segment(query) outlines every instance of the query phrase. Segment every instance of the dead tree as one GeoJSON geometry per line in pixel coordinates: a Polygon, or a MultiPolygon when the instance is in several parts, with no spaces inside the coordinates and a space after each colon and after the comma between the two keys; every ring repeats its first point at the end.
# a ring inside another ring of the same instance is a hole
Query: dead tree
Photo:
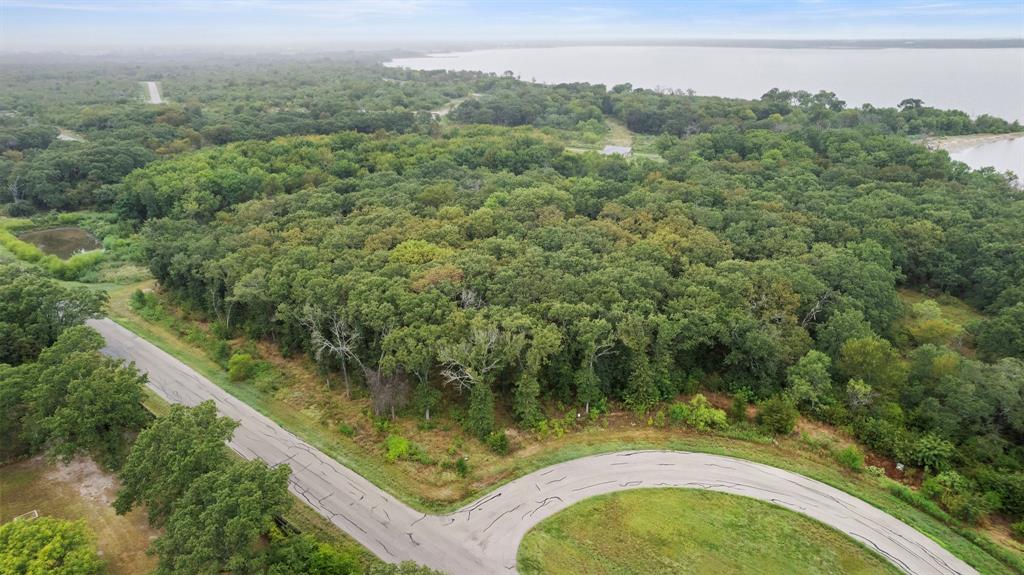
{"type": "Polygon", "coordinates": [[[318,363],[332,356],[338,359],[342,367],[346,397],[351,398],[351,385],[347,367],[348,361],[353,361],[362,367],[362,363],[355,353],[355,348],[359,340],[359,333],[349,325],[336,311],[326,314],[317,306],[313,304],[307,304],[300,319],[301,324],[309,330],[311,343],[314,353],[314,358],[318,363]]]}

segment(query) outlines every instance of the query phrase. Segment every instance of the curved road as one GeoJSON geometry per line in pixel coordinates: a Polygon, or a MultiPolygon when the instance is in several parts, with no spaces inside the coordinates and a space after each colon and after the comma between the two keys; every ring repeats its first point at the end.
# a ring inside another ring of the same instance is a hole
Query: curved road
{"type": "Polygon", "coordinates": [[[131,361],[149,376],[149,386],[168,402],[190,405],[213,399],[221,413],[241,422],[229,445],[244,457],[264,459],[269,465],[291,465],[290,490],[331,521],[383,559],[392,562],[412,560],[455,575],[477,575],[487,573],[515,573],[517,548],[525,533],[539,521],[587,497],[632,488],[679,487],[704,489],[742,495],[773,503],[806,514],[864,543],[906,572],[916,574],[972,574],[977,572],[926,536],[868,504],[830,486],[781,469],[727,457],[697,453],[657,451],[622,452],[587,457],[554,465],[515,480],[459,510],[445,515],[430,515],[414,510],[287,431],[158,348],[110,320],[102,319],[88,322],[105,337],[107,355],[131,361]]]}

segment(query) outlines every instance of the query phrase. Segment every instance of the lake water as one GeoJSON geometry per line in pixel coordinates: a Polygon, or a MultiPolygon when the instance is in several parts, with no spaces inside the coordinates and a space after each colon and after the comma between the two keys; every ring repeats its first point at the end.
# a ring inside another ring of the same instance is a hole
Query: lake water
{"type": "Polygon", "coordinates": [[[697,94],[754,99],[776,86],[781,89],[834,92],[851,107],[867,103],[879,106],[894,106],[905,98],[921,98],[928,106],[962,110],[974,116],[985,113],[1024,123],[1024,48],[962,49],[797,49],[730,47],[650,46],[586,46],[574,47],[495,49],[430,55],[426,57],[395,59],[387,65],[422,69],[476,70],[501,74],[509,70],[523,79],[546,83],[585,82],[612,85],[629,82],[635,87],[652,88],[694,89],[697,94]]]}
{"type": "Polygon", "coordinates": [[[95,250],[102,248],[102,244],[91,234],[87,231],[76,227],[63,227],[42,230],[30,231],[17,236],[22,240],[34,244],[45,253],[55,255],[62,259],[67,259],[79,252],[95,250]]]}
{"type": "Polygon", "coordinates": [[[1017,138],[986,143],[971,147],[963,150],[949,153],[951,158],[965,163],[974,168],[979,168],[990,166],[1001,172],[1011,171],[1019,177],[1018,184],[1024,184],[1024,136],[1017,138]]]}

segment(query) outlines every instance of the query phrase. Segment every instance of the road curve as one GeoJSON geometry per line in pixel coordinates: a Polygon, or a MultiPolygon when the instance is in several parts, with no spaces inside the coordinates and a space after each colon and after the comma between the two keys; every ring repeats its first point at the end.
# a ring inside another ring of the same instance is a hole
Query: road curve
{"type": "Polygon", "coordinates": [[[620,452],[586,457],[550,466],[515,480],[455,512],[433,516],[412,509],[235,398],[181,362],[107,318],[88,322],[106,338],[105,354],[130,361],[149,376],[149,386],[166,401],[191,405],[212,399],[222,414],[241,422],[228,445],[246,458],[259,458],[271,465],[288,464],[293,469],[288,488],[330,521],[386,561],[412,560],[454,575],[477,575],[487,573],[515,573],[517,549],[525,533],[541,520],[587,497],[626,489],[668,487],[695,488],[742,495],[780,505],[819,520],[865,544],[909,574],[972,574],[976,571],[924,535],[891,516],[839,490],[791,472],[743,460],[709,454],[661,451],[620,452]]]}

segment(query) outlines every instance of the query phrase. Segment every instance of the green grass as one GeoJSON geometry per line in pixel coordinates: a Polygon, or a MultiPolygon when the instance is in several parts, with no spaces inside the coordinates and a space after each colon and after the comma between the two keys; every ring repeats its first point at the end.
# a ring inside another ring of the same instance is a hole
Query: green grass
{"type": "Polygon", "coordinates": [[[849,537],[810,518],[768,503],[728,494],[686,489],[645,489],[616,493],[587,499],[543,521],[528,533],[521,544],[518,557],[519,571],[524,575],[541,574],[552,575],[586,573],[593,575],[741,573],[791,575],[900,573],[894,566],[849,537]]]}
{"type": "Polygon", "coordinates": [[[904,288],[899,290],[899,297],[906,305],[912,305],[930,299],[936,301],[942,313],[942,317],[961,326],[965,326],[985,318],[983,314],[968,304],[952,296],[942,294],[935,297],[931,297],[919,291],[904,288]]]}

